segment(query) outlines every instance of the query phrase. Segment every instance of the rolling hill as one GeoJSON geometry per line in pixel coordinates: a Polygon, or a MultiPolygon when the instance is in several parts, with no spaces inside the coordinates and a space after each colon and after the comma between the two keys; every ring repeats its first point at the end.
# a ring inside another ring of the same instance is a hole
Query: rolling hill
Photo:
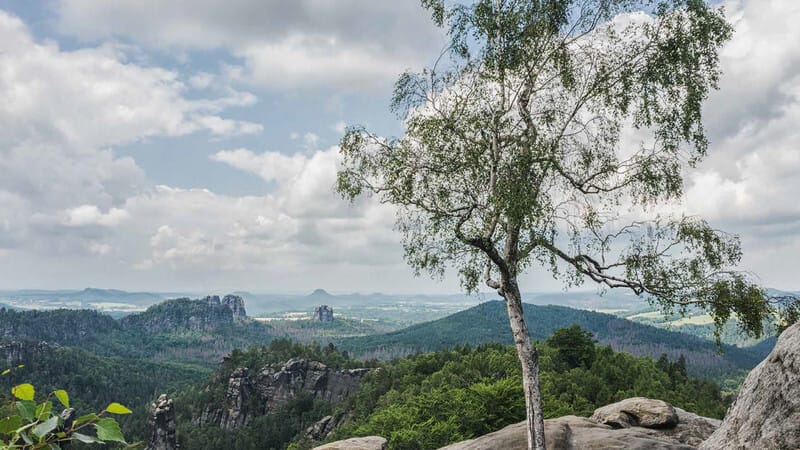
{"type": "MultiPolygon", "coordinates": [[[[599,343],[611,346],[614,350],[627,352],[635,355],[657,357],[664,353],[673,360],[683,355],[690,371],[694,374],[718,377],[736,374],[752,368],[764,358],[770,349],[767,345],[751,349],[744,349],[723,345],[721,355],[715,343],[694,336],[636,323],[607,314],[558,306],[524,304],[525,316],[531,337],[536,340],[544,340],[557,329],[576,324],[593,333],[599,343]]],[[[505,307],[501,301],[490,301],[441,319],[416,325],[386,334],[344,339],[338,341],[336,345],[356,355],[367,357],[393,357],[413,353],[437,350],[463,344],[475,345],[488,342],[512,343],[505,307]]]]}

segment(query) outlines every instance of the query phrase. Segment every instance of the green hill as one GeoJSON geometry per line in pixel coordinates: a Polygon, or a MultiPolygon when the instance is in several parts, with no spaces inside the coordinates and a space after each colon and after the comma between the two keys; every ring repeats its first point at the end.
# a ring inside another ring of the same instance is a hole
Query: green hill
{"type": "MultiPolygon", "coordinates": [[[[723,344],[721,356],[715,343],[693,336],[640,324],[607,314],[558,306],[524,304],[525,316],[531,337],[536,340],[544,340],[557,329],[575,324],[593,333],[599,343],[611,346],[614,350],[627,352],[639,356],[659,357],[663,353],[673,360],[683,355],[691,373],[716,377],[732,375],[750,369],[759,363],[771,349],[767,345],[753,349],[743,349],[723,344]]],[[[415,325],[395,332],[380,335],[343,339],[336,343],[339,347],[359,356],[384,358],[454,347],[463,344],[474,345],[493,342],[508,344],[512,343],[505,307],[501,301],[490,301],[439,320],[415,325]]]]}

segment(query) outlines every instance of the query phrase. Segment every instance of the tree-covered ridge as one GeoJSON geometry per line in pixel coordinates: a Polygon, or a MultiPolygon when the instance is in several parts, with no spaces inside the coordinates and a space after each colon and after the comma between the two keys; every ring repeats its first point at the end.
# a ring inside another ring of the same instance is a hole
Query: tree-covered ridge
{"type": "Polygon", "coordinates": [[[215,364],[234,349],[266,344],[272,339],[269,326],[255,321],[247,320],[236,320],[234,312],[226,305],[207,301],[182,298],[166,301],[152,306],[145,311],[116,320],[107,315],[91,310],[73,310],[61,309],[46,311],[17,311],[0,309],[0,336],[19,340],[44,341],[61,345],[79,347],[99,355],[161,361],[187,362],[209,366],[215,364]]]}
{"type": "MultiPolygon", "coordinates": [[[[465,346],[399,359],[387,364],[370,376],[346,410],[353,418],[330,439],[361,435],[379,435],[389,438],[391,449],[431,449],[491,432],[525,418],[525,405],[522,393],[521,374],[513,347],[497,344],[486,344],[473,348],[465,346]]],[[[682,360],[671,361],[665,356],[657,363],[651,359],[613,351],[608,346],[595,346],[591,334],[576,326],[558,331],[538,348],[542,356],[542,386],[545,416],[549,418],[571,414],[587,416],[597,407],[634,396],[642,396],[662,399],[676,406],[710,417],[722,417],[727,407],[715,382],[688,377],[682,360]]]]}
{"type": "Polygon", "coordinates": [[[122,327],[118,322],[108,315],[92,310],[82,310],[60,309],[41,311],[35,310],[23,311],[0,308],[0,337],[7,338],[54,342],[64,345],[83,345],[87,343],[95,343],[103,336],[119,331],[122,327]]]}
{"type": "MultiPolygon", "coordinates": [[[[125,435],[138,439],[144,438],[147,431],[147,406],[161,390],[174,391],[187,385],[200,382],[207,377],[208,369],[178,363],[152,362],[139,359],[100,356],[78,348],[18,342],[1,344],[6,351],[2,355],[10,366],[22,363],[23,367],[14,371],[14,376],[0,379],[4,387],[0,391],[0,404],[10,406],[11,402],[10,390],[11,384],[30,383],[43,392],[51,392],[58,389],[66,389],[72,397],[73,406],[80,410],[99,410],[112,402],[121,400],[133,410],[133,414],[120,419],[125,435]]],[[[2,409],[0,415],[10,411],[2,409]]]]}
{"type": "MultiPolygon", "coordinates": [[[[617,350],[656,358],[664,352],[673,360],[684,354],[688,369],[692,374],[722,377],[750,369],[761,361],[770,349],[759,347],[757,352],[724,345],[720,356],[718,346],[712,342],[685,334],[636,323],[607,314],[558,306],[525,304],[525,319],[529,324],[530,336],[536,340],[545,340],[557,329],[576,324],[593,333],[600,343],[608,345],[617,350]]],[[[462,344],[475,345],[494,342],[511,344],[511,335],[507,328],[507,319],[504,304],[499,301],[490,301],[439,320],[416,325],[392,333],[340,340],[338,345],[356,355],[390,356],[448,348],[462,344]]]]}

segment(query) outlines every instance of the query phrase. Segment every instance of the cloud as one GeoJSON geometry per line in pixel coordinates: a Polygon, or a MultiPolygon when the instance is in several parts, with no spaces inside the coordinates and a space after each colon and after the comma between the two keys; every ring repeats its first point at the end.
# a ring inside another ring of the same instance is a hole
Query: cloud
{"type": "Polygon", "coordinates": [[[429,13],[414,2],[365,2],[357,0],[343,0],[335,2],[321,2],[313,0],[233,0],[226,2],[199,0],[190,3],[125,0],[110,2],[99,0],[59,0],[55,6],[61,32],[86,40],[121,38],[153,49],[196,50],[223,49],[245,62],[237,71],[242,78],[261,85],[280,88],[334,86],[354,91],[391,82],[406,68],[418,66],[441,49],[444,43],[441,32],[431,24],[429,13]]]}
{"type": "Polygon", "coordinates": [[[66,210],[63,224],[67,226],[78,226],[97,225],[109,227],[117,226],[123,221],[131,217],[126,210],[117,208],[111,208],[107,213],[103,213],[96,205],[83,205],[78,207],[66,210]]]}
{"type": "Polygon", "coordinates": [[[690,173],[687,182],[686,202],[688,211],[702,213],[723,226],[732,227],[745,234],[758,228],[760,234],[765,232],[784,233],[786,221],[800,223],[800,205],[795,199],[800,189],[800,147],[800,64],[800,30],[790,24],[800,19],[800,5],[790,0],[777,0],[768,9],[756,2],[731,1],[725,5],[736,30],[733,39],[723,50],[721,62],[724,72],[719,91],[711,95],[705,112],[712,141],[708,159],[697,170],[690,173]],[[763,228],[771,222],[779,226],[763,228]]]}
{"type": "Polygon", "coordinates": [[[66,51],[53,42],[37,42],[20,19],[0,10],[0,101],[0,200],[0,248],[47,253],[72,251],[108,255],[115,247],[92,241],[111,232],[96,228],[115,228],[134,218],[123,207],[127,200],[150,189],[151,183],[132,157],[117,157],[111,147],[163,136],[177,137],[202,131],[218,137],[261,132],[261,124],[224,118],[219,114],[227,108],[252,104],[257,100],[252,94],[228,89],[215,98],[187,98],[185,86],[178,73],[157,67],[147,67],[128,62],[118,47],[103,45],[66,51]]]}

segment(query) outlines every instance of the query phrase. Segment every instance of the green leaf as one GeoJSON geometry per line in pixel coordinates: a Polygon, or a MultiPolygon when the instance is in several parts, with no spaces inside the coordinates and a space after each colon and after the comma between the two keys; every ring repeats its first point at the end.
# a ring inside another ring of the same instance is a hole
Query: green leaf
{"type": "Polygon", "coordinates": [[[10,373],[11,371],[11,369],[5,369],[2,373],[3,377],[4,376],[10,373]]]}
{"type": "Polygon", "coordinates": [[[118,424],[114,418],[103,418],[98,420],[95,425],[97,432],[97,438],[103,441],[114,441],[126,444],[126,442],[118,424]]]}
{"type": "Polygon", "coordinates": [[[35,416],[40,419],[44,417],[44,416],[48,416],[52,410],[52,402],[48,401],[47,401],[40,404],[38,405],[35,412],[35,416]]]}
{"type": "Polygon", "coordinates": [[[100,440],[92,436],[87,435],[80,433],[76,432],[72,434],[73,438],[83,443],[89,443],[87,444],[96,443],[103,443],[100,440]]]}
{"type": "Polygon", "coordinates": [[[32,438],[26,432],[22,432],[18,435],[29,445],[33,445],[34,442],[32,438]]]}
{"type": "Polygon", "coordinates": [[[47,420],[38,424],[33,428],[32,433],[40,437],[40,438],[45,436],[50,433],[58,426],[59,416],[52,416],[47,420]]]}
{"type": "Polygon", "coordinates": [[[79,417],[76,419],[73,426],[78,426],[84,423],[96,420],[100,417],[97,414],[91,413],[79,417]]]}
{"type": "Polygon", "coordinates": [[[34,401],[27,400],[16,402],[16,407],[23,419],[30,421],[32,421],[35,419],[36,415],[35,416],[37,406],[34,401]]]}
{"type": "Polygon", "coordinates": [[[107,408],[104,410],[112,414],[131,414],[132,412],[131,410],[124,406],[118,403],[114,402],[110,404],[109,404],[107,408]]]}
{"type": "Polygon", "coordinates": [[[22,422],[22,417],[18,416],[13,416],[0,420],[0,433],[5,434],[9,434],[18,428],[19,428],[22,422]]]}
{"type": "Polygon", "coordinates": [[[65,408],[69,408],[70,406],[70,402],[68,393],[64,390],[57,390],[53,393],[56,397],[65,408]]]}
{"type": "Polygon", "coordinates": [[[16,398],[20,400],[33,400],[35,392],[33,385],[25,383],[13,387],[11,391],[16,398]]]}

